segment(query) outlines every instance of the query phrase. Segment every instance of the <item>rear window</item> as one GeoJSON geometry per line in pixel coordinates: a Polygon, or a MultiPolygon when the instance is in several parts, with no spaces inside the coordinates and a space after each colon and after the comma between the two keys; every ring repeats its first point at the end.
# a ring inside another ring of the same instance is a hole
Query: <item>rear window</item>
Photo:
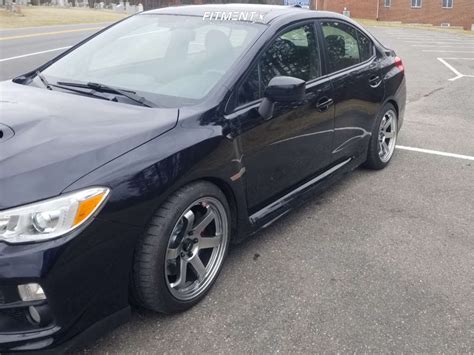
{"type": "Polygon", "coordinates": [[[371,40],[360,31],[349,25],[338,21],[323,21],[322,26],[326,48],[328,54],[329,66],[331,72],[339,71],[365,61],[371,58],[374,52],[373,44],[371,40]]]}

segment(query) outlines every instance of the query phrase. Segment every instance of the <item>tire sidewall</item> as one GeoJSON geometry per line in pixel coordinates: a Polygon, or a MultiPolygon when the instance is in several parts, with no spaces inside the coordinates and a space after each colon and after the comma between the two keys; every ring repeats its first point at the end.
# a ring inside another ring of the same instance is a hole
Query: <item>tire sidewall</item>
{"type": "Polygon", "coordinates": [[[365,164],[365,167],[376,170],[382,169],[386,167],[391,161],[394,154],[386,161],[382,161],[379,155],[378,138],[380,126],[382,120],[385,115],[388,111],[394,111],[397,125],[397,130],[396,141],[398,138],[398,127],[399,127],[397,110],[392,103],[386,103],[382,108],[375,121],[372,132],[367,155],[367,160],[365,164]]]}
{"type": "Polygon", "coordinates": [[[182,188],[172,195],[162,207],[158,209],[151,221],[135,253],[134,274],[134,290],[140,304],[150,309],[164,313],[173,313],[183,311],[195,305],[206,295],[217,279],[221,271],[227,255],[230,243],[231,221],[230,209],[225,196],[220,189],[211,183],[203,182],[197,182],[182,188]],[[193,202],[205,197],[212,197],[216,199],[223,205],[226,214],[228,237],[222,261],[213,279],[198,296],[188,301],[179,300],[171,294],[166,281],[165,259],[170,236],[178,220],[193,202]],[[153,270],[148,274],[150,288],[145,291],[140,289],[141,282],[136,282],[140,277],[139,273],[140,263],[144,261],[139,254],[144,252],[143,248],[148,248],[147,252],[149,252],[156,257],[148,261],[148,265],[141,265],[141,267],[149,267],[153,270]],[[175,208],[166,209],[171,206],[175,208]]]}

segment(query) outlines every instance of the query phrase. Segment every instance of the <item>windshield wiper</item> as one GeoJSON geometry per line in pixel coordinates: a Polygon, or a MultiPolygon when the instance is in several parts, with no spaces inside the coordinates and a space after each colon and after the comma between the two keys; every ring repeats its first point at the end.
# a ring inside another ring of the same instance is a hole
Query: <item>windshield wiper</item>
{"type": "Polygon", "coordinates": [[[60,86],[66,86],[82,88],[88,88],[98,92],[106,92],[123,96],[135,102],[147,107],[157,107],[156,104],[148,100],[144,97],[138,95],[133,91],[125,90],[103,84],[91,82],[86,83],[64,82],[58,82],[57,84],[60,86]]]}
{"type": "Polygon", "coordinates": [[[42,75],[40,71],[37,70],[35,73],[36,75],[41,81],[48,90],[52,90],[51,84],[48,82],[46,78],[42,75]]]}
{"type": "Polygon", "coordinates": [[[106,100],[111,100],[107,97],[102,96],[94,93],[94,90],[85,91],[72,88],[55,84],[52,84],[48,82],[46,78],[42,75],[40,71],[36,71],[35,74],[38,77],[48,90],[53,90],[53,87],[59,88],[64,90],[68,90],[79,94],[83,94],[92,96],[106,100]]]}
{"type": "MultiPolygon", "coordinates": [[[[63,86],[54,84],[48,84],[52,87],[60,88],[60,89],[69,91],[74,92],[78,94],[92,96],[96,98],[102,99],[104,100],[111,101],[110,97],[103,96],[91,89],[88,90],[76,89],[72,87],[63,86]]],[[[87,89],[87,87],[86,87],[82,89],[87,89]]]]}
{"type": "MultiPolygon", "coordinates": [[[[45,87],[49,90],[53,90],[53,87],[59,88],[63,90],[66,90],[74,92],[79,94],[91,96],[101,99],[108,100],[108,101],[112,100],[108,97],[107,97],[100,95],[93,90],[94,89],[90,89],[87,87],[83,87],[90,90],[87,91],[81,90],[55,84],[50,83],[39,70],[38,70],[29,76],[30,78],[36,76],[38,77],[45,87]]],[[[20,77],[14,79],[14,80],[19,79],[23,80],[28,77],[24,76],[20,76],[20,77]]]]}

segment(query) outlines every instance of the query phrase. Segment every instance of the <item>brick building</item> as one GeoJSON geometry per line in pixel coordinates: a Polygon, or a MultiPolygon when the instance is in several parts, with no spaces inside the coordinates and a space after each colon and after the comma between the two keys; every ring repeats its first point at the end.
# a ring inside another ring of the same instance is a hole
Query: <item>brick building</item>
{"type": "Polygon", "coordinates": [[[445,25],[456,26],[461,26],[467,30],[474,29],[474,0],[312,0],[314,8],[342,13],[345,8],[350,11],[351,17],[359,18],[376,19],[382,21],[400,21],[408,23],[420,23],[431,24],[437,26],[445,25]]]}
{"type": "Polygon", "coordinates": [[[142,3],[145,10],[170,6],[189,5],[193,4],[226,3],[245,3],[266,4],[283,5],[285,0],[128,0],[132,3],[142,3]]]}
{"type": "MultiPolygon", "coordinates": [[[[312,9],[332,11],[342,13],[345,8],[350,11],[351,17],[370,19],[385,21],[400,21],[408,23],[420,23],[431,24],[437,26],[443,25],[460,26],[467,30],[473,29],[474,23],[474,0],[310,0],[312,9]]],[[[227,3],[231,2],[250,3],[284,4],[285,0],[130,0],[130,3],[143,3],[145,10],[154,8],[179,5],[210,3],[227,3]]]]}

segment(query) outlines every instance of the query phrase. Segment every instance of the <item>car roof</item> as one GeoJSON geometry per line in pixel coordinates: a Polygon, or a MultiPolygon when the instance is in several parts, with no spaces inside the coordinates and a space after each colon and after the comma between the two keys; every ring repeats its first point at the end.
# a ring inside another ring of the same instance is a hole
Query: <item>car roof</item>
{"type": "Polygon", "coordinates": [[[250,4],[233,3],[229,4],[216,4],[192,5],[169,7],[152,10],[144,12],[143,14],[164,14],[177,15],[198,16],[202,17],[206,14],[212,13],[215,14],[241,12],[245,12],[249,13],[254,12],[261,16],[257,22],[261,23],[268,24],[274,19],[284,17],[291,17],[298,14],[307,15],[303,17],[320,17],[347,18],[334,12],[320,11],[316,11],[303,8],[296,6],[268,5],[264,4],[250,4]]]}

